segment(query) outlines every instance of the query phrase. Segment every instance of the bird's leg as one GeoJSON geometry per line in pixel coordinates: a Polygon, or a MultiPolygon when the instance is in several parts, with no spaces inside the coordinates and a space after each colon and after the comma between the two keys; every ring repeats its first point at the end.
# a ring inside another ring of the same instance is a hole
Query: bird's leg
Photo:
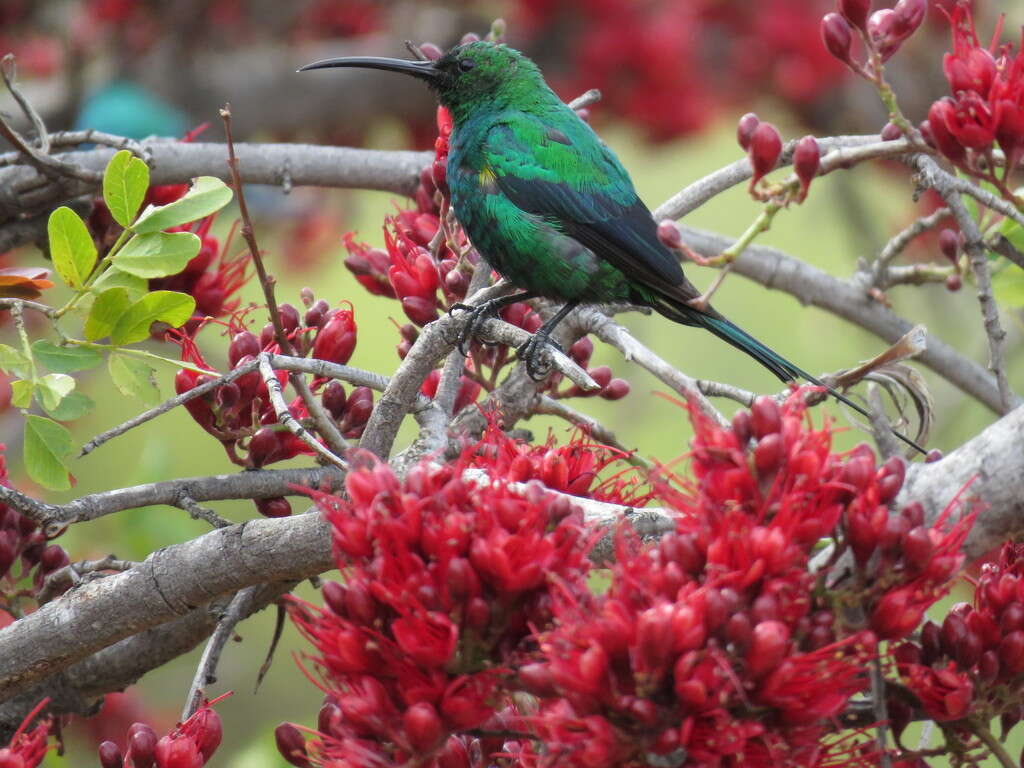
{"type": "Polygon", "coordinates": [[[567,303],[553,316],[547,321],[523,345],[518,348],[518,355],[525,364],[528,375],[535,381],[542,381],[550,371],[550,366],[543,364],[544,347],[550,344],[560,351],[563,351],[561,347],[549,337],[557,325],[580,303],[577,299],[567,303]]]}
{"type": "Polygon", "coordinates": [[[462,310],[468,312],[469,316],[458,336],[457,348],[463,356],[468,356],[468,346],[485,320],[496,317],[501,309],[512,304],[534,298],[535,294],[528,292],[522,292],[489,300],[476,305],[470,305],[463,303],[455,303],[448,310],[449,316],[456,310],[462,310]]]}
{"type": "Polygon", "coordinates": [[[706,291],[696,298],[686,301],[689,306],[699,311],[706,311],[708,307],[710,300],[714,294],[720,287],[727,275],[731,270],[733,262],[729,261],[723,268],[716,277],[712,284],[706,291]]]}

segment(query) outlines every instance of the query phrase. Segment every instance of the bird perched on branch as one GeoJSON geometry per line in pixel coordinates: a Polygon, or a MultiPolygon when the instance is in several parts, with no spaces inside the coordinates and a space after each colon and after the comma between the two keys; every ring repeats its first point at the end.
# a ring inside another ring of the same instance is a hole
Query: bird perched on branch
{"type": "MultiPolygon", "coordinates": [[[[557,324],[579,304],[625,302],[647,306],[677,323],[704,328],[752,357],[785,382],[801,378],[820,386],[825,385],[726,319],[702,299],[699,290],[685,277],[675,254],[658,239],[656,224],[617,157],[582,119],[549,88],[537,66],[520,52],[503,45],[480,40],[455,47],[438,60],[420,61],[371,57],[334,58],[311,63],[298,71],[338,67],[361,67],[405,73],[425,81],[452,115],[453,125],[446,175],[455,214],[480,256],[521,292],[475,305],[455,305],[471,313],[459,342],[462,348],[485,318],[492,317],[504,306],[538,296],[565,303],[518,351],[534,379],[546,375],[544,348],[557,324]]],[[[863,408],[827,386],[829,393],[867,417],[863,408]]],[[[921,448],[898,432],[896,436],[923,453],[921,448]]]]}

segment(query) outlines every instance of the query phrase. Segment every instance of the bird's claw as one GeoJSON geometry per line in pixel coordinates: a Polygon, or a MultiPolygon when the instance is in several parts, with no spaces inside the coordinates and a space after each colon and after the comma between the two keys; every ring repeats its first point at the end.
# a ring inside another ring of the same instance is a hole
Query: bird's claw
{"type": "Polygon", "coordinates": [[[552,347],[560,352],[564,352],[563,348],[546,333],[536,332],[517,350],[520,359],[525,363],[527,373],[531,379],[538,382],[542,381],[550,374],[553,367],[548,346],[552,347]]]}
{"type": "Polygon", "coordinates": [[[459,302],[452,305],[447,311],[450,316],[457,310],[466,311],[469,315],[459,333],[456,346],[464,357],[469,357],[469,346],[479,331],[482,324],[488,319],[494,318],[502,305],[500,301],[490,299],[475,306],[459,302]]]}

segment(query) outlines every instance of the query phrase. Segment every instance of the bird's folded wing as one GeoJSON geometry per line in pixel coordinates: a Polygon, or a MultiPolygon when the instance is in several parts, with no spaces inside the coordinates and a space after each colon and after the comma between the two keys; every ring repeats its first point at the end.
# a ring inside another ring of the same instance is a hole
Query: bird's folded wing
{"type": "Polygon", "coordinates": [[[658,239],[656,225],[648,209],[636,194],[629,176],[615,157],[585,124],[565,131],[546,128],[537,117],[533,125],[523,125],[521,115],[514,126],[502,123],[491,128],[485,140],[483,153],[487,171],[493,176],[499,191],[521,210],[542,217],[635,280],[659,293],[674,294],[685,301],[698,293],[685,278],[677,259],[658,239]]]}

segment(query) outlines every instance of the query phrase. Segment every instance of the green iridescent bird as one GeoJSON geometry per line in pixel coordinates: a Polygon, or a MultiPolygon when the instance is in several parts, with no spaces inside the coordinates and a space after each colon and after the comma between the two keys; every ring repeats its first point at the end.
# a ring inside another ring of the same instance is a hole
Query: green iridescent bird
{"type": "MultiPolygon", "coordinates": [[[[523,54],[504,45],[481,41],[457,46],[436,61],[416,61],[371,57],[345,57],[314,62],[299,71],[338,67],[361,67],[406,73],[426,81],[452,115],[453,127],[446,176],[455,213],[475,248],[492,267],[522,292],[474,306],[456,305],[472,312],[461,340],[463,346],[483,320],[509,304],[538,296],[565,303],[519,351],[531,377],[544,373],[541,352],[555,326],[578,304],[624,302],[647,306],[681,324],[704,328],[755,359],[785,382],[801,378],[824,387],[822,383],[736,326],[700,299],[700,293],[684,275],[676,256],[659,240],[655,221],[619,160],[586,123],[549,88],[537,66],[523,54]]],[[[864,409],[830,388],[830,394],[866,416],[864,409]]],[[[902,440],[922,451],[914,442],[897,433],[902,440]]]]}

